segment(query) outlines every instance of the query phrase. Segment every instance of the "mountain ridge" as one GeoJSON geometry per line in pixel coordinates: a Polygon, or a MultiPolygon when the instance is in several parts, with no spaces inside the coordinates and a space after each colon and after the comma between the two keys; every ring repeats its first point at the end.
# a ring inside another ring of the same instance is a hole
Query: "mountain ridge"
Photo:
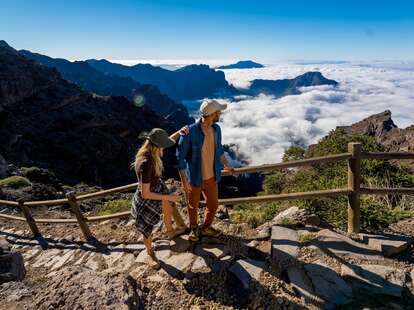
{"type": "Polygon", "coordinates": [[[62,58],[54,58],[25,50],[19,50],[20,54],[39,63],[57,69],[65,79],[77,84],[85,90],[94,93],[105,96],[124,96],[136,102],[139,97],[139,104],[144,104],[161,116],[174,123],[178,128],[193,122],[195,120],[189,116],[187,111],[184,106],[175,102],[166,95],[161,93],[157,86],[142,84],[129,77],[124,77],[107,74],[95,69],[88,63],[84,61],[76,61],[72,62],[62,58]]]}
{"type": "Polygon", "coordinates": [[[161,92],[166,94],[176,101],[180,102],[183,100],[195,100],[207,97],[212,97],[216,95],[225,93],[234,94],[239,92],[233,86],[226,81],[223,71],[217,71],[204,64],[198,65],[189,65],[173,71],[148,64],[137,64],[133,66],[128,66],[112,63],[104,59],[102,60],[90,59],[85,61],[96,69],[107,74],[112,74],[124,77],[129,77],[141,83],[155,85],[159,88],[161,92]]]}

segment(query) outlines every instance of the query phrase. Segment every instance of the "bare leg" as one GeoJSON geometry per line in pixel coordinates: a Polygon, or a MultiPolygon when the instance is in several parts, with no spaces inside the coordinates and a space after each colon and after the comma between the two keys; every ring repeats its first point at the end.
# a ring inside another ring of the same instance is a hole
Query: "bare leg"
{"type": "Polygon", "coordinates": [[[172,215],[174,219],[174,221],[177,227],[184,227],[185,225],[184,221],[183,220],[179,211],[178,210],[177,206],[176,205],[172,207],[172,215]]]}
{"type": "Polygon", "coordinates": [[[151,237],[147,238],[144,235],[143,241],[144,239],[144,242],[148,255],[150,258],[151,259],[150,266],[155,269],[159,269],[160,267],[159,262],[155,254],[154,250],[152,246],[152,241],[151,237]]]}
{"type": "Polygon", "coordinates": [[[143,240],[148,254],[153,253],[154,253],[152,245],[152,241],[151,237],[147,238],[144,235],[143,240]]]}
{"type": "Polygon", "coordinates": [[[171,232],[173,231],[172,224],[172,209],[171,205],[168,201],[164,201],[163,199],[162,204],[163,219],[167,232],[171,232]]]}

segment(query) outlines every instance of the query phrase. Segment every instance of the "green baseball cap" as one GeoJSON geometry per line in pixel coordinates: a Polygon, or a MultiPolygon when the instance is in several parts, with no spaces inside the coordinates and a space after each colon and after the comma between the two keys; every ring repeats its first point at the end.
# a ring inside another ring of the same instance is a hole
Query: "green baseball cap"
{"type": "Polygon", "coordinates": [[[149,140],[155,145],[161,148],[167,148],[172,146],[175,144],[175,140],[171,139],[165,130],[164,130],[160,128],[154,128],[147,134],[145,138],[149,140]]]}

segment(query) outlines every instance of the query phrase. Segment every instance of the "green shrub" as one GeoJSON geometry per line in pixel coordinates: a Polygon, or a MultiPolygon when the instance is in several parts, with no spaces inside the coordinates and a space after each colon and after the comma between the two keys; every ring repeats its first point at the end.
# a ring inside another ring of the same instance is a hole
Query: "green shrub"
{"type": "Polygon", "coordinates": [[[0,187],[7,187],[15,189],[23,188],[26,187],[31,186],[31,184],[29,180],[23,177],[19,176],[13,176],[5,178],[1,180],[0,181],[0,187]]]}
{"type": "Polygon", "coordinates": [[[41,168],[37,167],[21,167],[20,169],[24,176],[32,182],[42,183],[49,184],[57,184],[59,183],[54,173],[46,169],[41,168]]]}
{"type": "Polygon", "coordinates": [[[97,215],[109,215],[115,213],[131,210],[131,200],[129,199],[117,199],[115,200],[109,201],[97,206],[96,211],[97,215]]]}
{"type": "Polygon", "coordinates": [[[281,223],[280,221],[280,225],[285,226],[297,226],[301,224],[300,222],[294,219],[288,218],[282,218],[281,223]]]}
{"type": "MultiPolygon", "coordinates": [[[[294,192],[302,192],[347,187],[347,161],[342,161],[333,163],[319,164],[297,170],[293,170],[284,175],[277,173],[265,176],[264,184],[265,194],[274,194],[294,192]]],[[[372,160],[361,160],[361,182],[363,186],[374,187],[414,187],[414,177],[408,170],[388,161],[372,160]]],[[[361,197],[361,222],[363,228],[382,228],[412,213],[403,211],[398,208],[402,195],[388,195],[387,200],[361,197]]],[[[348,133],[343,129],[337,129],[332,131],[304,153],[302,157],[307,158],[347,152],[348,142],[360,142],[364,152],[375,152],[384,151],[383,147],[375,141],[373,137],[348,133]]],[[[322,219],[333,225],[342,229],[346,229],[347,223],[347,211],[348,201],[346,195],[333,198],[326,197],[291,201],[299,206],[304,208],[317,215],[322,219]]],[[[289,153],[285,157],[290,159],[295,149],[289,148],[289,153]]]]}
{"type": "Polygon", "coordinates": [[[291,146],[286,150],[285,151],[282,159],[285,163],[286,161],[299,160],[304,158],[305,150],[305,149],[299,146],[291,146]]]}
{"type": "Polygon", "coordinates": [[[286,184],[287,180],[286,176],[283,172],[277,172],[273,174],[266,177],[264,181],[264,189],[265,193],[270,193],[277,194],[281,193],[286,184]]]}
{"type": "Polygon", "coordinates": [[[255,227],[259,226],[264,223],[273,219],[278,212],[281,206],[280,203],[274,202],[276,203],[258,204],[244,204],[235,206],[230,212],[230,217],[233,222],[243,223],[247,223],[252,226],[255,227]]]}

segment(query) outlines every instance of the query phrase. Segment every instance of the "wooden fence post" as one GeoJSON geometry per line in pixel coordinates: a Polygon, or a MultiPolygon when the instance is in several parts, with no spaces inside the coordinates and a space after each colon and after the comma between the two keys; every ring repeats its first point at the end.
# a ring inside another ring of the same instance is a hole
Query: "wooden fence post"
{"type": "Polygon", "coordinates": [[[348,188],[351,192],[348,196],[348,233],[358,233],[360,230],[360,194],[361,172],[361,155],[362,147],[361,143],[348,143],[348,152],[352,154],[352,158],[348,159],[348,188]]]}
{"type": "Polygon", "coordinates": [[[35,237],[37,237],[41,236],[41,234],[31,213],[29,208],[24,203],[24,199],[22,198],[18,198],[17,201],[19,205],[20,210],[21,210],[25,217],[30,229],[35,237]]]}
{"type": "Polygon", "coordinates": [[[86,220],[81,211],[78,203],[76,197],[75,192],[68,192],[66,195],[67,198],[70,206],[77,219],[79,225],[86,240],[88,241],[94,239],[94,238],[86,222],[86,220]]]}

